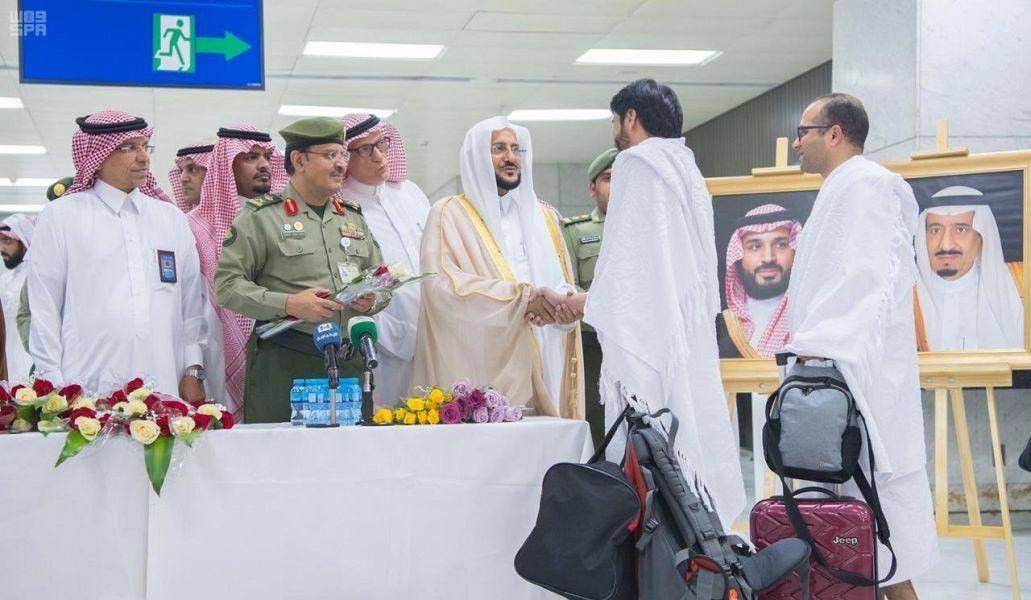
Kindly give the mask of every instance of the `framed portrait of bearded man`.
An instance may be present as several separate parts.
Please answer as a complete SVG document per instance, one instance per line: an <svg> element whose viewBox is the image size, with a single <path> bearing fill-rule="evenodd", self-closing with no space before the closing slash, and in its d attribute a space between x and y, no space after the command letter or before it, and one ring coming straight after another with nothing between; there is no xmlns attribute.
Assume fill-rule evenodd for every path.
<svg viewBox="0 0 1031 600"><path fill-rule="evenodd" d="M902 176L912 187L919 209L918 223L914 223L914 334L922 359L975 353L1022 370L1031 367L1028 283L1031 279L1024 258L1029 250L1028 220L1031 216L1028 197L1031 192L1031 150L933 158L884 163L886 167ZM706 181L712 196L722 307L715 324L721 359L732 361L770 359L788 343L787 309L791 300L787 294L795 252L819 189L821 178L788 168L762 170L768 174L746 177L711 178Z"/></svg>

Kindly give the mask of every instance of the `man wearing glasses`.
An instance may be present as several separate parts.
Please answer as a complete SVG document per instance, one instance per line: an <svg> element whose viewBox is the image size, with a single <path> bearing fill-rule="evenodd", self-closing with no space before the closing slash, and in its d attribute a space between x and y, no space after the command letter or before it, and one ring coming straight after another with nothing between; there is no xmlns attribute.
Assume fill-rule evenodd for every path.
<svg viewBox="0 0 1031 600"><path fill-rule="evenodd" d="M62 197L47 205L38 219L28 269L28 295L31 301L30 349L38 375L59 383L79 383L86 389L105 393L138 376L154 382L160 390L193 401L206 398L203 383L197 375L202 369L203 285L195 242L184 215L167 199L150 172L151 129L143 119L120 111L109 110L77 119L78 129L72 137L72 157L76 172L73 184Z"/></svg>
<svg viewBox="0 0 1031 600"><path fill-rule="evenodd" d="M324 117L298 120L279 131L286 143L285 168L291 180L282 192L259 196L248 201L225 233L214 282L218 305L260 322L291 315L304 322L295 328L263 341L253 331L247 344L244 389L244 417L246 422L284 422L290 419L289 395L293 379L323 377L325 372L322 356L312 343L312 324L333 320L344 329L350 316L374 312L374 296L369 294L346 306L328 298L365 269L383 264L383 257L357 204L335 198L341 186L348 156L344 148L345 136L340 120ZM360 357L341 366L341 377L357 376L361 370Z"/></svg>
<svg viewBox="0 0 1031 600"><path fill-rule="evenodd" d="M392 124L382 122L376 115L356 113L343 117L350 157L339 197L359 204L387 264L403 263L412 275L420 272L420 248L424 226L430 207L427 197L416 184L406 179L407 169L404 139ZM411 387L411 368L415 347L420 297L420 286L406 286L393 295L389 306L377 315L379 357L381 362L374 395L378 404L389 405L408 395Z"/></svg>
<svg viewBox="0 0 1031 600"><path fill-rule="evenodd" d="M911 186L900 177L862 155L869 127L868 115L859 99L846 94L831 94L816 99L803 113L794 144L803 172L823 175L824 180L798 245L788 292L789 351L806 361L821 357L832 359L846 380L867 425L876 471L869 476L876 483L898 567L881 591L888 600L914 600L917 596L910 580L926 572L937 561L938 549L926 464L914 320L913 289L918 277L912 242L918 220L918 208ZM878 557L879 576L885 577L890 563L888 549L879 544ZM854 480L842 485L843 495L860 497Z"/></svg>
<svg viewBox="0 0 1031 600"><path fill-rule="evenodd" d="M430 210L421 251L422 269L440 274L423 282L413 381L421 385L467 379L475 385L495 387L519 406L532 406L538 414L584 419L583 375L578 323L575 318L559 323L553 308L575 284L560 224L552 211L539 202L533 188L531 139L529 131L499 116L477 123L466 135L459 154L463 194L439 200Z"/></svg>

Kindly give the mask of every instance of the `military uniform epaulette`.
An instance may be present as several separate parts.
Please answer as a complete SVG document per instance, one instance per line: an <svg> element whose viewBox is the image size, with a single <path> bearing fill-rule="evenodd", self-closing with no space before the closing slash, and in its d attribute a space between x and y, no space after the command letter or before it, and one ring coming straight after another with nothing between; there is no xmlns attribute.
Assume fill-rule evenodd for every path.
<svg viewBox="0 0 1031 600"><path fill-rule="evenodd" d="M563 222L563 226L567 226L588 221L592 219L590 214L588 214L578 216L564 219Z"/></svg>
<svg viewBox="0 0 1031 600"><path fill-rule="evenodd" d="M277 204L283 201L285 199L279 194L265 194L248 200L247 205L256 210L268 206Z"/></svg>
<svg viewBox="0 0 1031 600"><path fill-rule="evenodd" d="M361 214L362 210L360 204L356 201L344 199L342 203L345 207L358 213Z"/></svg>

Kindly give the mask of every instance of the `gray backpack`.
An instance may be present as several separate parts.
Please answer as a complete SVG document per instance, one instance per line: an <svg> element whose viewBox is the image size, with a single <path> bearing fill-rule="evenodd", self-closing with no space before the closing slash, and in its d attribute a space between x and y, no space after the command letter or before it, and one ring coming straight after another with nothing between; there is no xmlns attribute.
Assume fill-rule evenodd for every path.
<svg viewBox="0 0 1031 600"><path fill-rule="evenodd" d="M636 542L639 599L644 600L712 600L716 599L751 600L796 571L808 590L810 548L806 542L795 538L781 540L757 553L740 537L724 530L710 498L699 497L706 494L700 482L687 482L672 449L679 422L666 408L648 417L655 420L665 415L671 420L668 439L647 423L642 413L628 415L629 439L624 468L628 479L643 499L640 536Z"/></svg>
<svg viewBox="0 0 1031 600"><path fill-rule="evenodd" d="M766 408L767 420L763 428L764 455L769 469L788 478L818 482L840 484L852 479L858 469L863 440L860 425L861 416L856 406L855 400L842 375L836 367L810 366L796 364L786 375L777 390L769 396ZM789 354L777 354L778 365L783 369Z"/></svg>

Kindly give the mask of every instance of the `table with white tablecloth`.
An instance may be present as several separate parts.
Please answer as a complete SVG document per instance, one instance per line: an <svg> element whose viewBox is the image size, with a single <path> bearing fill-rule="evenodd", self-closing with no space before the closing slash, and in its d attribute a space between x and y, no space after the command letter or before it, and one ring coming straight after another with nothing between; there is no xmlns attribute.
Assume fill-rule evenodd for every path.
<svg viewBox="0 0 1031 600"><path fill-rule="evenodd" d="M124 438L53 469L64 436L0 435L0 520L7 543L7 581L0 596L15 598L198 598L525 599L546 597L543 592L519 578L512 568L513 556L534 523L544 471L557 462L582 460L590 444L586 422L533 417L518 423L436 426L318 429L254 425L205 434L193 449L178 446L160 498L148 489L141 451Z"/></svg>

